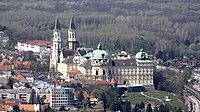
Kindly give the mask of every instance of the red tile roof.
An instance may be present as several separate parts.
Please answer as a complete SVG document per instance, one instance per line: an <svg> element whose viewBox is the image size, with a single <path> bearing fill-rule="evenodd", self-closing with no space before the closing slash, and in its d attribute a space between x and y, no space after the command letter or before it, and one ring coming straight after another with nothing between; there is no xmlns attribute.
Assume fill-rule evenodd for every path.
<svg viewBox="0 0 200 112"><path fill-rule="evenodd" d="M23 109L25 111L29 111L34 112L35 111L34 108L34 104L20 104L19 106L21 111Z"/></svg>
<svg viewBox="0 0 200 112"><path fill-rule="evenodd" d="M40 40L31 40L24 43L29 44L39 46L45 46L52 45L52 42Z"/></svg>
<svg viewBox="0 0 200 112"><path fill-rule="evenodd" d="M21 62L19 61L13 61L14 66L16 66L20 65Z"/></svg>
<svg viewBox="0 0 200 112"><path fill-rule="evenodd" d="M21 64L23 64L23 68L30 68L31 62L27 61L26 61Z"/></svg>
<svg viewBox="0 0 200 112"><path fill-rule="evenodd" d="M23 78L23 76L21 75L17 75L16 74L15 79L19 80Z"/></svg>
<svg viewBox="0 0 200 112"><path fill-rule="evenodd" d="M8 110L11 106L3 104L1 104L0 107L0 111L8 111Z"/></svg>
<svg viewBox="0 0 200 112"><path fill-rule="evenodd" d="M26 69L30 68L31 62L27 61L22 62L18 61L13 61L14 66L19 66L21 63L23 66L23 68L28 68Z"/></svg>
<svg viewBox="0 0 200 112"><path fill-rule="evenodd" d="M14 106L19 104L19 102L13 101L15 102L4 103L5 105Z"/></svg>
<svg viewBox="0 0 200 112"><path fill-rule="evenodd" d="M135 66L136 64L136 63L135 59L129 59L123 60L115 59L117 60L113 60L114 64L114 66Z"/></svg>
<svg viewBox="0 0 200 112"><path fill-rule="evenodd" d="M97 84L104 85L109 84L106 80L97 80Z"/></svg>
<svg viewBox="0 0 200 112"><path fill-rule="evenodd" d="M111 80L111 84L117 84L117 82L115 78L113 77Z"/></svg>
<svg viewBox="0 0 200 112"><path fill-rule="evenodd" d="M75 74L76 76L79 71L76 69L72 69L70 73L68 73L68 74L70 78L74 78Z"/></svg>
<svg viewBox="0 0 200 112"><path fill-rule="evenodd" d="M0 71L7 71L11 70L11 67L9 66L0 66Z"/></svg>

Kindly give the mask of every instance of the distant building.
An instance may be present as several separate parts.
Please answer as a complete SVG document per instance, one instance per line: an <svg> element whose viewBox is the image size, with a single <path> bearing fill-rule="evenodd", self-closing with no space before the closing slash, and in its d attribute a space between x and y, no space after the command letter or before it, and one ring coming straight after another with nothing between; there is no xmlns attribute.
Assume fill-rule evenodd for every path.
<svg viewBox="0 0 200 112"><path fill-rule="evenodd" d="M0 66L0 77L5 77L9 78L11 75L11 67L9 66Z"/></svg>
<svg viewBox="0 0 200 112"><path fill-rule="evenodd" d="M12 99L16 99L20 101L25 103L29 103L30 98L31 94L32 91L29 89L20 89L22 90L18 89L0 89L0 99L5 100Z"/></svg>
<svg viewBox="0 0 200 112"><path fill-rule="evenodd" d="M47 54L51 51L52 45L52 43L48 41L36 40L30 40L26 42L18 42L16 46L16 49L20 51L31 51L35 53Z"/></svg>
<svg viewBox="0 0 200 112"><path fill-rule="evenodd" d="M5 35L3 31L0 31L0 40L1 44L5 45L9 40L9 37Z"/></svg>
<svg viewBox="0 0 200 112"><path fill-rule="evenodd" d="M60 108L62 106L67 107L65 108L70 107L74 107L75 102L74 101L74 88L70 88L66 87L57 86L55 90L57 91L55 93L57 94L54 94L54 88L51 88L50 93L50 106L56 108Z"/></svg>

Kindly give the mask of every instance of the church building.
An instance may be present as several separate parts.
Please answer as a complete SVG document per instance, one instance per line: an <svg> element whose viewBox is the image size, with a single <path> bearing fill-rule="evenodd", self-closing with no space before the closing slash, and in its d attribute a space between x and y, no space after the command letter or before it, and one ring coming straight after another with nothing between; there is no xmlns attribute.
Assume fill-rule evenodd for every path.
<svg viewBox="0 0 200 112"><path fill-rule="evenodd" d="M76 29L74 19L74 17L71 17L71 19L68 31L67 44L67 49L62 48L61 29L60 23L58 18L56 19L53 37L53 46L52 53L50 59L50 66L51 70L56 70L62 74L63 75L59 77L66 81L70 81L70 71L74 70L78 71L86 78L98 81L103 80L111 83L111 85L114 81L116 83L118 87L131 87L142 86L146 88L147 89L154 89L153 80L153 76L155 72L155 65L154 61L153 61L148 58L148 54L141 49L135 56L129 56L125 53L124 55L124 52L120 53L120 58L114 58L108 54L108 52L104 50L100 43L99 46L98 44L96 51L91 48L89 48L79 47L79 44L76 37Z"/></svg>

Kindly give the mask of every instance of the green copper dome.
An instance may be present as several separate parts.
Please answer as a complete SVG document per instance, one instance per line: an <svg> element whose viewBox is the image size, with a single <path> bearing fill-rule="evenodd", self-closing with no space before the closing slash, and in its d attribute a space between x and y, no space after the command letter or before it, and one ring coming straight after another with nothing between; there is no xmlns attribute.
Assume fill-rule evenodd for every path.
<svg viewBox="0 0 200 112"><path fill-rule="evenodd" d="M140 52L139 52L135 55L135 59L143 60L148 59L148 54L147 53L142 50L144 49L141 49Z"/></svg>
<svg viewBox="0 0 200 112"><path fill-rule="evenodd" d="M96 51L95 49L91 54L90 53L91 57L90 59L95 60L104 60L109 58L109 57L108 53L104 50L102 50L102 47L99 43Z"/></svg>

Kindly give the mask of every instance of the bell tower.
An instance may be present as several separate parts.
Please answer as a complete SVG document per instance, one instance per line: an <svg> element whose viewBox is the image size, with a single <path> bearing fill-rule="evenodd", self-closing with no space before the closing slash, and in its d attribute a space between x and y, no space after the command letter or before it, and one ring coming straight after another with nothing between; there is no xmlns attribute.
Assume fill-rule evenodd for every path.
<svg viewBox="0 0 200 112"><path fill-rule="evenodd" d="M68 43L67 47L68 45L67 49L72 50L76 50L78 47L78 43L76 39L76 29L73 15L71 18L69 27L68 32L68 34L67 45Z"/></svg>
<svg viewBox="0 0 200 112"><path fill-rule="evenodd" d="M57 67L57 63L60 63L60 60L59 59L62 47L61 44L62 46L61 34L61 30L60 23L58 17L57 17L55 21L55 25L53 35L53 45L50 64L50 69L54 68L54 71Z"/></svg>

